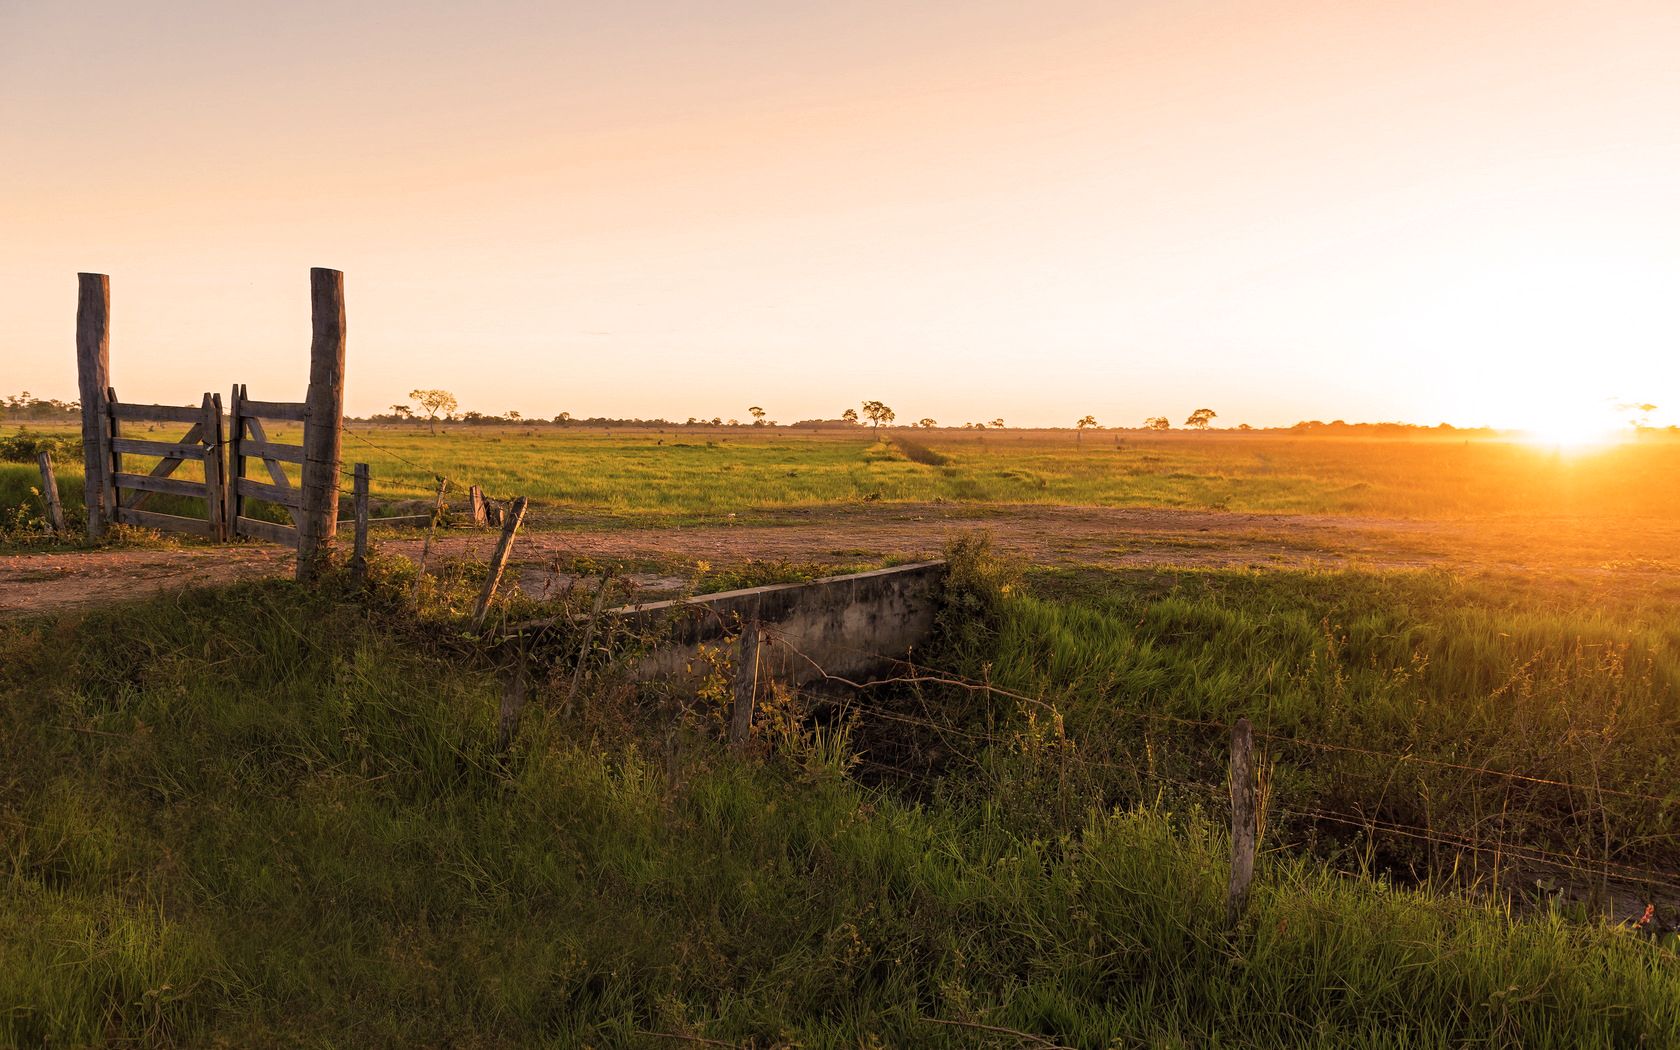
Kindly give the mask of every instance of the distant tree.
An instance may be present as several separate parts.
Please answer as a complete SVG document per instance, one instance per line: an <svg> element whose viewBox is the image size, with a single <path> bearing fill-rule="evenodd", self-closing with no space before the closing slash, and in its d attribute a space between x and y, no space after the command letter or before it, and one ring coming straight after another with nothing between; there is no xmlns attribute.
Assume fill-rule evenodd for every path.
<svg viewBox="0 0 1680 1050"><path fill-rule="evenodd" d="M1090 428L1096 428L1098 425L1097 421L1093 415L1088 414L1076 421L1076 443L1082 443L1083 430Z"/></svg>
<svg viewBox="0 0 1680 1050"><path fill-rule="evenodd" d="M856 409L848 408L842 413L841 418L844 423L855 425L859 422L859 416Z"/></svg>
<svg viewBox="0 0 1680 1050"><path fill-rule="evenodd" d="M924 429L931 429L937 427L937 421L931 418L925 417L918 421L918 426Z"/></svg>
<svg viewBox="0 0 1680 1050"><path fill-rule="evenodd" d="M522 417L521 413L517 410L508 410L505 415L505 418L510 421L515 422L521 421Z"/></svg>
<svg viewBox="0 0 1680 1050"><path fill-rule="evenodd" d="M1206 408L1198 408L1187 418L1184 425L1190 428L1201 430L1207 429L1217 414L1213 410Z"/></svg>
<svg viewBox="0 0 1680 1050"><path fill-rule="evenodd" d="M862 408L863 415L872 422L872 429L876 430L884 423L889 424L896 419L896 414L890 407L878 400L863 401Z"/></svg>
<svg viewBox="0 0 1680 1050"><path fill-rule="evenodd" d="M1170 428L1170 422L1166 417L1162 416L1147 417L1143 424L1145 428L1164 431Z"/></svg>
<svg viewBox="0 0 1680 1050"><path fill-rule="evenodd" d="M564 426L569 425L573 418L572 414L568 411L562 411L554 417L554 422L559 425Z"/></svg>
<svg viewBox="0 0 1680 1050"><path fill-rule="evenodd" d="M416 402L427 414L427 421L432 432L435 433L437 417L441 414L447 419L451 418L459 407L456 397L448 391L439 389L418 389L410 392L409 399Z"/></svg>
<svg viewBox="0 0 1680 1050"><path fill-rule="evenodd" d="M738 427L741 425L738 419L731 418L727 421L727 425L731 427Z"/></svg>
<svg viewBox="0 0 1680 1050"><path fill-rule="evenodd" d="M1251 425L1245 422L1239 424L1236 429L1240 431L1250 431L1254 429Z"/></svg>
<svg viewBox="0 0 1680 1050"><path fill-rule="evenodd" d="M767 412L762 407L756 406L751 406L748 411L754 417L754 426L763 426Z"/></svg>
<svg viewBox="0 0 1680 1050"><path fill-rule="evenodd" d="M1650 426L1650 417L1652 413L1656 412L1659 406L1652 403L1635 402L1616 405L1619 410L1628 414L1630 425L1637 429L1644 429Z"/></svg>
<svg viewBox="0 0 1680 1050"><path fill-rule="evenodd" d="M695 426L699 422L696 417L692 416L687 418L685 425L690 426Z"/></svg>
<svg viewBox="0 0 1680 1050"><path fill-rule="evenodd" d="M723 421L721 417L713 417L710 422L712 426L723 426Z"/></svg>
<svg viewBox="0 0 1680 1050"><path fill-rule="evenodd" d="M1003 418L999 417L990 421L989 426L994 429L1005 429L1005 422Z"/></svg>
<svg viewBox="0 0 1680 1050"><path fill-rule="evenodd" d="M414 413L411 407L405 404L395 404L390 406L392 414L403 420L409 420L414 418Z"/></svg>

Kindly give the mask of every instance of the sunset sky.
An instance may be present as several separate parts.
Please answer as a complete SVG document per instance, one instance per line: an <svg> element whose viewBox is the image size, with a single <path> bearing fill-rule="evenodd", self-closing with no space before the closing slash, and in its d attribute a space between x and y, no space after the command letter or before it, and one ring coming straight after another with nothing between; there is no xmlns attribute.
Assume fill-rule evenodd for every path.
<svg viewBox="0 0 1680 1050"><path fill-rule="evenodd" d="M344 269L350 324L347 409L378 412L417 386L443 387L485 412L744 417L754 403L786 423L880 397L906 417L1065 425L1089 411L1108 425L1214 407L1223 425L1337 418L1525 426L1608 416L1615 401L1656 401L1662 423L1680 418L1680 2L1654 2L890 3L136 3L0 0L0 390L73 398L76 271L112 276L112 379L125 400L189 402L242 381L258 399L299 399L307 376L309 265Z"/></svg>

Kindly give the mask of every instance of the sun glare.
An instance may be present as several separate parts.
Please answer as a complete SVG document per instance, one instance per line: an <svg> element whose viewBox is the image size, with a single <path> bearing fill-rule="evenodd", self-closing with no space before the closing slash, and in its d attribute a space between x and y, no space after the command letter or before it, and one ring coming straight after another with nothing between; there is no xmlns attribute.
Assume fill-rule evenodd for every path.
<svg viewBox="0 0 1680 1050"><path fill-rule="evenodd" d="M1586 449L1610 444L1620 439L1621 435L1616 429L1586 420L1551 422L1526 428L1519 432L1523 440L1536 446L1563 449Z"/></svg>

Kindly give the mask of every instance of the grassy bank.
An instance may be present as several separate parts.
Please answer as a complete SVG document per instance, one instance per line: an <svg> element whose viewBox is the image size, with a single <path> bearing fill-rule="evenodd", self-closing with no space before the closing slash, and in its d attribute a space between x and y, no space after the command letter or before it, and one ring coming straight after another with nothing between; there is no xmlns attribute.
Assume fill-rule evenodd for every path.
<svg viewBox="0 0 1680 1050"><path fill-rule="evenodd" d="M921 801L844 776L837 749L786 739L749 757L727 754L698 722L672 736L670 712L591 700L572 716L540 685L510 751L496 748L497 681L491 665L401 609L399 586L369 605L276 583L110 610L81 620L0 627L0 864L0 1042L19 1045L672 1046L680 1035L765 1047L970 1046L1019 1042L975 1026L1022 1030L1068 1046L1661 1046L1680 1039L1680 961L1642 938L1606 925L1510 916L1466 901L1340 877L1306 854L1269 856L1248 921L1234 933L1222 929L1223 851L1217 816L1188 805L1076 806L1056 828L989 788L984 771L946 775L954 790ZM1001 622L1016 632L1046 613L1035 604L1012 607Z"/></svg>

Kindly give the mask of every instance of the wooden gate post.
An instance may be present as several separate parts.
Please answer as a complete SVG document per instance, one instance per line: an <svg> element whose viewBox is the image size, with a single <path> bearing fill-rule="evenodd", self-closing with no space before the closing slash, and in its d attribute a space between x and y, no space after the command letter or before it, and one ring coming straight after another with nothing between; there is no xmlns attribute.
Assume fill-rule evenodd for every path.
<svg viewBox="0 0 1680 1050"><path fill-rule="evenodd" d="M759 678L760 651L762 640L760 623L756 618L743 624L738 641L731 717L728 729L728 743L735 745L745 745L750 737Z"/></svg>
<svg viewBox="0 0 1680 1050"><path fill-rule="evenodd" d="M338 504L338 478L341 466L341 437L346 330L342 272L323 268L311 268L312 341L310 379L306 398L302 492L302 520L298 529L297 579L310 580L319 573L326 550L335 536Z"/></svg>
<svg viewBox="0 0 1680 1050"><path fill-rule="evenodd" d="M79 273L76 342L84 453L84 499L87 511L87 535L94 541L103 536L110 509L104 505L106 453L105 446L105 396L109 385L109 277L101 274Z"/></svg>

